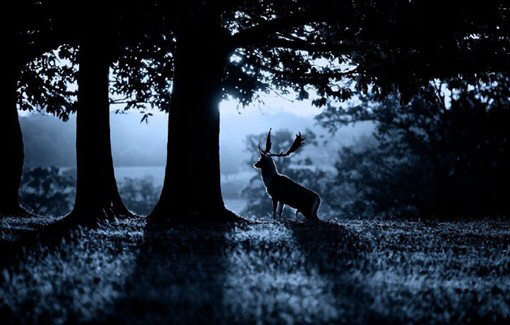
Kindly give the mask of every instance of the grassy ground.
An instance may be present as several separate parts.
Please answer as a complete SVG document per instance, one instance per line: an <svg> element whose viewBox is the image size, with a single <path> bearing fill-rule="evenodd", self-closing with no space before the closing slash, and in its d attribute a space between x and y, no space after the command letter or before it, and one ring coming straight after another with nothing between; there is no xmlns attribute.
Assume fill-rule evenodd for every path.
<svg viewBox="0 0 510 325"><path fill-rule="evenodd" d="M314 225L295 221L280 223L269 221L236 226L194 225L167 227L147 225L143 219L112 222L97 229L79 229L56 243L43 243L19 253L16 259L0 267L0 319L9 322L118 322L123 321L145 323L175 322L192 323L199 321L218 323L227 321L284 323L367 322L504 322L510 319L510 221L468 221L428 223L404 221L341 220ZM1 224L5 234L9 231L8 220ZM11 235L2 237L4 242L13 239Z"/></svg>

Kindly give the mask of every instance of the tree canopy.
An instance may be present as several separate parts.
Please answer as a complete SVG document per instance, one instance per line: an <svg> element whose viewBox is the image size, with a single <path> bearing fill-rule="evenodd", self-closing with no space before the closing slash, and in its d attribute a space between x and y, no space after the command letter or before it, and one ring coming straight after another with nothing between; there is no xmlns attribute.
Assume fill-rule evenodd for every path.
<svg viewBox="0 0 510 325"><path fill-rule="evenodd" d="M279 90L285 92L292 88L300 99L307 98L310 90L315 91L319 96L313 103L320 106L330 99L345 100L351 96L353 91L372 92L381 96L399 92L406 101L435 78L448 80L454 87L489 80L493 74L509 72L508 59L509 33L508 5L503 1L489 1L482 4L468 4L462 1L395 1L390 4L386 1L323 1L245 1L232 6L225 14L224 26L231 35L230 42L235 53L230 61L225 79L225 91L245 104L257 96L257 91ZM354 83L341 82L343 78Z"/></svg>
<svg viewBox="0 0 510 325"><path fill-rule="evenodd" d="M43 104L51 112L59 112L59 105L72 112L73 92L65 91L62 83L74 83L73 71L54 64L56 57L76 65L76 41L82 31L92 29L97 34L109 33L114 53L112 60L112 103L124 104L126 108L144 108L146 104L167 111L171 94L177 30L187 15L193 15L195 21L206 15L216 15L222 31L218 36L218 43L226 48L230 56L222 80L223 98L230 97L245 105L258 98L260 92L276 91L306 99L312 96L314 105L323 106L330 100L347 100L355 91L370 92L382 97L398 92L405 102L434 79L444 80L452 89L483 82L491 82L496 74L506 74L510 67L508 58L509 36L508 4L500 0L485 1L483 5L454 1L395 1L390 4L385 1L287 0L201 2L195 1L178 1L171 4L156 0L127 4L120 2L102 7L82 1L66 5L58 0L47 0L19 5L25 8L35 7L33 15L26 9L28 26L20 26L20 31L37 41L28 41L39 53L24 71L27 81L22 87L26 94L23 108L30 109ZM80 11L85 13L102 12L92 24L86 14L75 16L71 13ZM48 70L48 86L33 78ZM65 44L55 56L49 51ZM100 19L109 21L106 25L98 26Z"/></svg>

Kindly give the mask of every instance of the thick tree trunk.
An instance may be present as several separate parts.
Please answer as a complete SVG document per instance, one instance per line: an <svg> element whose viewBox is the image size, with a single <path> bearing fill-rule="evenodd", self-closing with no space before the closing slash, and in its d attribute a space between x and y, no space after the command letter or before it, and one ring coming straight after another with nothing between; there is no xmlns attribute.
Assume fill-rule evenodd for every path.
<svg viewBox="0 0 510 325"><path fill-rule="evenodd" d="M221 80L228 55L222 48L222 36L219 21L197 16L181 23L178 29L172 97L169 114L169 126L167 150L167 162L163 187L159 201L150 218L178 221L206 221L233 220L233 214L225 209L220 184L219 137L220 128L219 103L221 99Z"/></svg>
<svg viewBox="0 0 510 325"><path fill-rule="evenodd" d="M5 215L30 216L31 214L21 207L19 201L19 191L23 169L24 157L24 148L22 134L17 111L17 81L21 66L16 64L12 58L5 64L2 77L3 81L0 90L1 97L5 106L0 119L0 216Z"/></svg>
<svg viewBox="0 0 510 325"><path fill-rule="evenodd" d="M122 202L118 190L114 173L110 136L109 83L109 75L110 55L108 50L110 46L108 40L104 40L93 35L88 35L82 38L80 46L80 67L78 79L78 101L76 143L77 157L77 182L75 206L71 215L78 217L81 221L93 223L103 218L130 214Z"/></svg>

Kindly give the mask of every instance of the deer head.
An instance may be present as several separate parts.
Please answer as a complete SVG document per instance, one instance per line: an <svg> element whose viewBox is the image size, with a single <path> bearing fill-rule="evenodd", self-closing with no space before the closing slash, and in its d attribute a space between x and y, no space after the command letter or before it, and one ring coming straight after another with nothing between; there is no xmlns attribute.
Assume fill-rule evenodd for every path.
<svg viewBox="0 0 510 325"><path fill-rule="evenodd" d="M272 144L271 141L271 129L270 129L267 136L266 141L266 146L264 150L258 144L259 155L260 153L260 159L254 166L257 168L263 168L269 164L274 165L271 157L284 157L288 156L294 152L302 146L306 138L302 136L300 131L296 136L290 148L285 152L283 151L279 153L272 153L270 152Z"/></svg>

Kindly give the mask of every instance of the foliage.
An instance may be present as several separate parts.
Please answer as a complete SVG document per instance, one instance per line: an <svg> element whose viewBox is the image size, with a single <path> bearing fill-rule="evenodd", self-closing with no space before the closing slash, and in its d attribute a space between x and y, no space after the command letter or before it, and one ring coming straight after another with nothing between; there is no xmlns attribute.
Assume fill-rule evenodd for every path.
<svg viewBox="0 0 510 325"><path fill-rule="evenodd" d="M159 0L154 0L127 7L123 1L120 6L124 7L124 11L114 13L119 23L112 28L117 29L116 50L111 69L112 79L110 85L111 98L110 103L124 106L116 112L125 111L135 108L140 110L143 115L142 122L147 120L153 113L147 112L148 108L163 110L168 110L172 86L171 82L174 70L174 56L175 48L174 33L171 27L165 10ZM138 22L135 28L132 22L136 20Z"/></svg>
<svg viewBox="0 0 510 325"><path fill-rule="evenodd" d="M243 105L257 99L260 92L276 91L285 94L294 94L301 100L318 95L312 102L321 107L331 100L347 100L356 91L384 96L399 92L406 101L435 78L458 84L472 84L494 72L508 73L507 53L508 9L502 0L490 0L482 7L458 1L440 4L436 1L398 1L391 3L379 0L363 1L307 0L192 2L181 1L170 3L153 0L134 6L122 4L109 11L105 8L101 15L112 21L104 32L115 36L111 41L115 51L113 61L112 103L126 104L124 109L141 108L145 118L151 114L144 112L146 104L163 110L167 110L171 92L177 36L176 31L189 16L198 21L210 16L220 24L221 31L217 46L210 51L224 50L228 55L223 81L223 96L237 99ZM89 8L80 2L65 10L57 10L53 30L72 30L58 45L76 41L85 22L81 18L73 22L67 10L81 11ZM433 15L435 24L426 23Z"/></svg>
<svg viewBox="0 0 510 325"><path fill-rule="evenodd" d="M4 33L5 57L6 62L9 62L9 67L15 71L16 82L18 83L18 109L25 110L44 110L65 120L69 117L67 111L73 110L75 99L75 91L69 89L76 77L76 70L67 59L75 57L75 51L65 42L70 40L67 36L70 29L56 28L55 21L58 11L58 1L50 0L39 1L25 0L20 0L5 9L5 15L12 18L4 21L9 25L3 27Z"/></svg>
<svg viewBox="0 0 510 325"><path fill-rule="evenodd" d="M26 64L21 71L21 77L19 83L18 91L20 96L18 108L25 111L44 111L53 115L67 122L70 113L76 111L76 101L77 91L69 89L75 84L77 76L77 66L72 62L77 60L77 50L67 45L62 45L57 50L45 53L40 56L35 58Z"/></svg>
<svg viewBox="0 0 510 325"><path fill-rule="evenodd" d="M95 8L97 28L110 37L113 79L111 87L112 103L125 104L125 109L140 108L147 119L146 104L166 111L170 99L178 28L189 17L198 20L210 17L222 26L215 51L223 47L228 56L223 81L223 96L235 98L243 105L255 100L260 92L275 91L295 94L299 100L318 94L313 103L321 107L331 100L345 100L351 97L354 91L369 92L382 97L399 92L405 102L431 81L437 78L450 82L453 86L474 84L481 79L489 79L492 73L508 73L508 7L504 0L488 0L481 6L453 0L446 4L438 1L388 1L284 0L201 2L178 1L170 3L152 0L134 5L116 1L108 7ZM15 49L15 56L21 56L26 67L20 84L23 94L21 108L30 109L42 106L63 119L75 109L75 92L65 89L76 79L77 43L90 26L87 13L92 7L86 2L66 3L60 0L31 1L25 0L12 12L18 16L13 42L22 46ZM60 59L70 64L66 67L56 64ZM434 16L434 24L426 23Z"/></svg>
<svg viewBox="0 0 510 325"><path fill-rule="evenodd" d="M113 78L110 87L110 103L126 105L120 111L132 108L141 108L145 118L150 115L144 111L147 105L165 110L169 99L170 80L172 75L171 38L171 29L163 23L163 12L158 8L159 0L149 1L143 4L110 3L107 7L97 8L84 1L70 3L59 0L32 1L24 0L13 13L19 22L11 35L12 55L21 67L19 82L19 108L23 110L43 110L67 121L70 114L77 110L77 98L76 83L79 67L79 44L86 33L92 29L100 30L101 35L109 38L107 43L109 47L100 50L111 62ZM89 14L93 8L96 24L90 25Z"/></svg>
<svg viewBox="0 0 510 325"><path fill-rule="evenodd" d="M501 37L508 34L508 6L502 1L489 1L484 7L459 1L442 2L436 1L395 1L390 3L381 0L361 1L266 1L256 2L248 1L233 4L226 11L224 24L232 35L232 41L235 51L227 70L225 85L227 92L243 104L256 98L258 91L276 90L287 94L292 89L299 99L304 99L315 92L319 96L313 100L314 105L323 106L331 99L342 100L350 98L354 90L366 93L372 93L382 97L399 92L406 102L431 80L438 78L458 83L471 84L493 72L508 72L508 37ZM429 23L430 17L434 17L434 24Z"/></svg>
<svg viewBox="0 0 510 325"><path fill-rule="evenodd" d="M127 208L139 215L148 215L152 210L156 204L160 194L161 189L155 186L152 178L135 179L133 178L124 178L119 186L119 192Z"/></svg>
<svg viewBox="0 0 510 325"><path fill-rule="evenodd" d="M75 188L75 178L72 176L66 176L56 167L43 168L43 166L24 171L20 193L20 201L29 209L38 214L58 216L70 212L74 202Z"/></svg>
<svg viewBox="0 0 510 325"><path fill-rule="evenodd" d="M70 212L74 204L76 179L71 175L67 175L57 167L37 167L25 171L23 175L22 184L20 190L20 199L22 204L37 214L55 216L60 216ZM143 215L150 213L155 205L159 196L161 189L154 185L153 179L149 178L140 179L124 178L119 184L119 192L126 206L136 214Z"/></svg>
<svg viewBox="0 0 510 325"><path fill-rule="evenodd" d="M285 158L273 158L279 172L289 177L295 181L315 191L320 194L326 192L327 178L331 176L325 171L315 166L311 157L305 156L303 152L308 145L317 145L316 136L313 132L307 129L303 134L306 138L303 147L289 157ZM247 205L240 214L259 217L269 214L272 218L272 201L267 193L261 178L260 171L257 171L257 175L251 178L248 185L241 191L241 197L247 201ZM280 152L288 150L293 142L294 138L292 133L287 130L280 130L272 133L272 152ZM246 150L252 153L250 160L246 162L251 168L260 157L258 151L258 145L265 142L267 133L256 135L248 135L246 141ZM319 211L320 215L326 214L330 211L327 203L323 201ZM288 216L290 211L284 211L284 215Z"/></svg>
<svg viewBox="0 0 510 325"><path fill-rule="evenodd" d="M507 126L510 122L508 79L502 79L497 84L480 89L467 90L454 94L449 108L446 107L436 88L432 87L406 105L399 105L397 98L389 98L381 102L375 102L365 99L361 105L344 110L330 107L329 111L317 117L322 124L334 131L339 125L362 120L372 120L378 122L373 138L341 149L336 167L337 175L328 188L335 193L350 188L351 200L332 202L333 207L348 215L425 216L466 216L479 217L489 215L508 215L510 211L507 201L505 188L510 184L510 173L507 167L510 163L510 132Z"/></svg>

